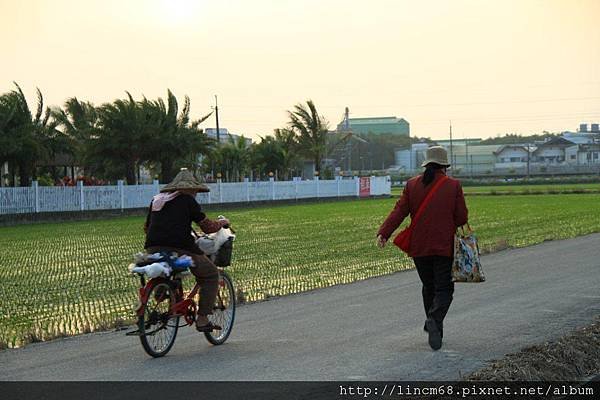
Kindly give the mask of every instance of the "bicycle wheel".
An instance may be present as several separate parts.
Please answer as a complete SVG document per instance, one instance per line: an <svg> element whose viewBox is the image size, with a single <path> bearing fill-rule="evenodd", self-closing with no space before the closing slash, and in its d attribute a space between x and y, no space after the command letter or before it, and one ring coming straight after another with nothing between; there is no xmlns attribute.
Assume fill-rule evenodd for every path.
<svg viewBox="0 0 600 400"><path fill-rule="evenodd" d="M219 345L224 343L230 335L233 326L235 315L235 294L232 281L228 274L223 271L219 281L219 288L215 305L213 309L213 314L208 315L209 320L214 324L219 326L223 329L204 333L207 340L214 345Z"/></svg>
<svg viewBox="0 0 600 400"><path fill-rule="evenodd" d="M149 293L147 302L142 306L144 311L143 316L138 317L138 330L140 334L140 341L145 351L152 357L161 357L167 354L173 345L177 334L179 322L179 316L175 317L171 316L170 311L176 300L175 291L167 282L161 282L153 287Z"/></svg>

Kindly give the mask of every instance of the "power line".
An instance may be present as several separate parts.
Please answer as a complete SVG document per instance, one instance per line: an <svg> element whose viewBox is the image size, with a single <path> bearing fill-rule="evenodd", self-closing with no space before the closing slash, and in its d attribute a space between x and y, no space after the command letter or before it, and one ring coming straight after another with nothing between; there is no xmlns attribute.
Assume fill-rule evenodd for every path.
<svg viewBox="0 0 600 400"><path fill-rule="evenodd" d="M436 103L408 104L400 103L392 105L374 104L353 104L353 107L378 108L394 108L417 107L437 107L460 106L485 105L510 104L521 104L547 102L575 101L586 100L600 100L600 96L592 96L590 97L579 97L563 98L543 99L521 100L494 101L488 102L475 102L453 103ZM245 105L229 104L226 106L233 108L251 108L280 109L285 108L285 106L279 105ZM318 108L341 108L340 105L319 104Z"/></svg>
<svg viewBox="0 0 600 400"><path fill-rule="evenodd" d="M518 116L470 118L454 118L454 120L463 123L485 123L508 122L534 122L548 120L588 119L600 119L600 112L590 112L586 113L582 112L583 113L560 114L562 115L553 114L545 115L534 115L530 116L524 115ZM411 124L436 123L446 123L448 119L440 118L431 119L429 118L420 119L410 120ZM230 123L242 123L259 126L264 125L271 125L267 122L258 122L254 119L236 119L230 119Z"/></svg>

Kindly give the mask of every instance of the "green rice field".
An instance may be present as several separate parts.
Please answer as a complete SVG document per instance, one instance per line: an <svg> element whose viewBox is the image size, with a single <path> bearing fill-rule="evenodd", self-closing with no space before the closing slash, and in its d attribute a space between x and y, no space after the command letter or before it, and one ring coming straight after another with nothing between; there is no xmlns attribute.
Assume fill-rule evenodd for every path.
<svg viewBox="0 0 600 400"><path fill-rule="evenodd" d="M131 322L138 281L127 273L127 266L143 245L142 216L106 220L0 227L0 347L19 347L29 342L104 329ZM397 198L332 202L213 211L208 216L226 214L237 233L233 264L229 269L234 279L240 301L254 301L388 274L412 267L411 260L392 245L382 250L374 246L377 228L392 208ZM562 195L472 196L467 197L471 224L480 238L482 251L487 252L509 247L527 246L547 240L562 239L600 231L600 194L560 194Z"/></svg>

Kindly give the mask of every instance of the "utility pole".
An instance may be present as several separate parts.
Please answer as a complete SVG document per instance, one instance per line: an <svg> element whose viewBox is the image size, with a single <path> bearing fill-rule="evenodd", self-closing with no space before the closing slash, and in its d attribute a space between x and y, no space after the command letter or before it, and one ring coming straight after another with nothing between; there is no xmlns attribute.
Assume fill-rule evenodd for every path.
<svg viewBox="0 0 600 400"><path fill-rule="evenodd" d="M220 146L220 136L219 121L218 108L217 95L215 95L215 108L216 122L217 138L217 142Z"/></svg>
<svg viewBox="0 0 600 400"><path fill-rule="evenodd" d="M530 145L528 141L527 144L527 177L529 181L530 175Z"/></svg>
<svg viewBox="0 0 600 400"><path fill-rule="evenodd" d="M345 107L344 119L343 124L343 128L344 134L346 134L348 138L348 141L346 146L347 148L347 158L348 164L347 171L348 169L350 175L352 175L351 171L352 171L351 159L352 157L352 148L351 141L352 135L350 130L349 119L349 108Z"/></svg>
<svg viewBox="0 0 600 400"><path fill-rule="evenodd" d="M347 152L348 168L347 168L350 174L351 175L352 175L351 170L352 172L352 166L351 162L352 154L352 145L350 141L351 137L350 137L347 143Z"/></svg>
<svg viewBox="0 0 600 400"><path fill-rule="evenodd" d="M451 120L450 123L449 131L450 139L450 164L454 165L453 150L452 133L452 129Z"/></svg>
<svg viewBox="0 0 600 400"><path fill-rule="evenodd" d="M347 107L345 107L344 122L344 129L345 131L349 131L350 130L349 121L349 108Z"/></svg>
<svg viewBox="0 0 600 400"><path fill-rule="evenodd" d="M469 167L468 162L469 162L468 147L468 138L465 138L465 169L467 169Z"/></svg>
<svg viewBox="0 0 600 400"><path fill-rule="evenodd" d="M471 155L470 158L470 178L473 179L473 155Z"/></svg>

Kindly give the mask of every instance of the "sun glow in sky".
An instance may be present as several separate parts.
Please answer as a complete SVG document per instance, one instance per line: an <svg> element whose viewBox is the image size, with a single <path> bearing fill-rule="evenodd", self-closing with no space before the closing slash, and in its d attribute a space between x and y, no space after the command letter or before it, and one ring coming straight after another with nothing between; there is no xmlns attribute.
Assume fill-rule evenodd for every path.
<svg viewBox="0 0 600 400"><path fill-rule="evenodd" d="M153 14L157 21L168 24L172 24L172 28L176 28L179 25L196 24L202 16L203 3L199 0L158 0L155 7L152 2L148 2L149 6L148 10Z"/></svg>
<svg viewBox="0 0 600 400"><path fill-rule="evenodd" d="M13 89L12 81L17 81L33 103L36 86L41 89L49 105L60 105L73 96L99 104L122 97L127 89L137 98L165 96L168 87L181 99L187 94L191 99L193 116L197 118L209 112L218 94L221 126L256 139L287 123L286 111L295 104L312 98L333 129L348 106L353 117L396 115L411 122L411 136L446 137L451 119L456 137L486 137L511 132L524 134L577 129L579 122L600 122L600 0L463 0L433 1L383 0L361 1L339 0L127 0L70 1L0 0L0 77L0 93ZM214 119L203 123L203 127L214 127Z"/></svg>

